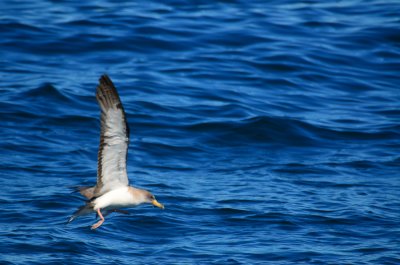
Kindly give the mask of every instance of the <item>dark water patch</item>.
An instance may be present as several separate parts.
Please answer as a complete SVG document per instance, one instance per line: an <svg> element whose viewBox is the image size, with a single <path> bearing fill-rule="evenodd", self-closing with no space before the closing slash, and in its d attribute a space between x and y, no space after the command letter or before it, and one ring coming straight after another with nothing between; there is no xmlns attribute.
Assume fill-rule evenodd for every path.
<svg viewBox="0 0 400 265"><path fill-rule="evenodd" d="M335 172L330 169L312 166L306 164L290 163L282 166L274 170L277 172L287 173L292 174L298 174L317 175L330 175Z"/></svg>
<svg viewBox="0 0 400 265"><path fill-rule="evenodd" d="M339 183L326 181L318 180L313 181L307 180L296 180L292 182L297 185L299 185L310 186L318 188L336 188L340 189L349 188L357 186L358 187L363 186L366 184L354 183Z"/></svg>
<svg viewBox="0 0 400 265"><path fill-rule="evenodd" d="M77 19L73 20L66 22L65 23L66 26L71 26L71 28L82 27L89 27L87 28L94 27L99 27L106 26L106 24L101 22L102 21L98 21L90 19ZM93 36L104 36L99 34L98 35L94 34L93 34Z"/></svg>
<svg viewBox="0 0 400 265"><path fill-rule="evenodd" d="M10 21L4 20L0 25L0 29L3 34L8 35L12 37L16 37L21 36L22 38L28 34L30 35L39 34L46 32L46 30L40 27L38 27L32 24L25 23L14 21ZM20 35L15 36L16 33Z"/></svg>
<svg viewBox="0 0 400 265"><path fill-rule="evenodd" d="M215 122L211 123L196 124L189 127L188 129L192 131L200 131L213 132L220 135L218 140L222 141L227 140L231 140L234 142L240 142L246 139L253 141L266 142L270 141L276 143L280 141L287 140L291 141L293 145L300 144L312 143L312 139L309 138L304 134L299 133L298 126L306 125L300 121L292 120L286 120L282 118L257 117L240 121L239 123L230 122L228 123L219 123Z"/></svg>

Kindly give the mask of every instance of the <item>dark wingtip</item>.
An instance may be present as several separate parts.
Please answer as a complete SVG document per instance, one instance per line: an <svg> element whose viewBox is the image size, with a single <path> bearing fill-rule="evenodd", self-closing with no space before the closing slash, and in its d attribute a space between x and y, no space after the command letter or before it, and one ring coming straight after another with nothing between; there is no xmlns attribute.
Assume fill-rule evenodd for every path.
<svg viewBox="0 0 400 265"><path fill-rule="evenodd" d="M108 85L113 85L113 84L110 78L107 74L103 74L99 79L99 83L101 84Z"/></svg>

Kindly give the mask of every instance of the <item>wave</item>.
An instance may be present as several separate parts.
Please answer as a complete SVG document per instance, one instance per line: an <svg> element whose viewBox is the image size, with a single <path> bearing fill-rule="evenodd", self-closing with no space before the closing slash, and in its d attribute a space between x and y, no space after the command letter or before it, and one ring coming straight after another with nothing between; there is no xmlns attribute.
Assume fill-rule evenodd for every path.
<svg viewBox="0 0 400 265"><path fill-rule="evenodd" d="M356 141L365 140L380 140L396 139L398 135L399 126L394 125L381 131L353 131L349 130L345 131L316 125L301 120L285 117L274 117L260 116L238 121L231 120L224 122L212 122L198 123L186 126L187 130L194 133L204 133L209 132L213 137L217 136L217 141L248 142L262 142L266 143L290 145L294 146L336 144L331 141L339 140L352 140Z"/></svg>

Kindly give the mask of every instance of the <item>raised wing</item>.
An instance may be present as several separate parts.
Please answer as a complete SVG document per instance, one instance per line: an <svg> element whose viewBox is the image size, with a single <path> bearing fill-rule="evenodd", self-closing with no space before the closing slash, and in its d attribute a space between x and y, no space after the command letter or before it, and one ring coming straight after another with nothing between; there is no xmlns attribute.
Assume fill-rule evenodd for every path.
<svg viewBox="0 0 400 265"><path fill-rule="evenodd" d="M104 75L100 78L96 93L96 98L101 109L101 128L100 143L98 153L98 159L97 182L94 192L94 197L98 197L107 192L118 187L127 186L129 182L126 169L126 164L129 139L129 128L126 119L125 113L117 91L111 80L107 75Z"/></svg>

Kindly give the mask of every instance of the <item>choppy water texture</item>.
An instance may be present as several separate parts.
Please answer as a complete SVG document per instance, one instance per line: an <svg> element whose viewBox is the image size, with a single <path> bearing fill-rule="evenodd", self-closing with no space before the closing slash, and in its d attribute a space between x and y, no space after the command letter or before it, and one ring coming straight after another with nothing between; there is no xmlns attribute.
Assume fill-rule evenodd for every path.
<svg viewBox="0 0 400 265"><path fill-rule="evenodd" d="M400 1L390 1L151 1L17 1L3 0L0 4L0 113L1 117L0 142L0 264L400 264L400 96L399 83L400 61ZM99 133L99 111L94 95L98 77L108 72L118 88L127 113L131 132L128 170L132 184L151 190L166 207L164 211L147 206L131 209L129 216L114 214L96 231L89 230L95 216L81 218L66 227L65 221L82 202L78 194L71 194L71 186L95 183Z"/></svg>

